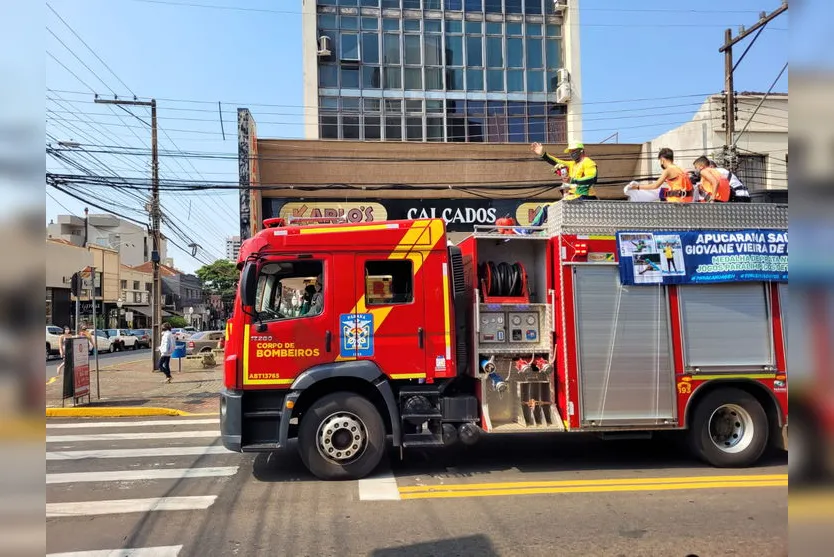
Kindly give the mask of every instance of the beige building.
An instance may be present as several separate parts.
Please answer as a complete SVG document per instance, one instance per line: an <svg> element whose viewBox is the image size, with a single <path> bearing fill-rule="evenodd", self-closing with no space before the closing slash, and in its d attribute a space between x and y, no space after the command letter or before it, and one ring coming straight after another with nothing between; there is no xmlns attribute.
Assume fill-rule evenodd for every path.
<svg viewBox="0 0 834 557"><path fill-rule="evenodd" d="M45 247L46 265L46 324L60 326L74 326L73 318L75 309L70 289L72 275L91 266L93 261L93 256L88 250L71 244L69 242L48 240Z"/></svg>
<svg viewBox="0 0 834 557"><path fill-rule="evenodd" d="M738 158L737 174L755 197L756 192L776 194L787 189L788 137L788 93L772 93L765 98L763 93L740 93L737 97L737 119L735 123ZM691 120L645 144L642 160L643 164L641 175L659 175L660 169L657 160L658 149L669 147L675 151L675 161L685 168L691 168L694 160L703 154L721 163L726 142L724 119L725 97L717 94L707 98Z"/></svg>

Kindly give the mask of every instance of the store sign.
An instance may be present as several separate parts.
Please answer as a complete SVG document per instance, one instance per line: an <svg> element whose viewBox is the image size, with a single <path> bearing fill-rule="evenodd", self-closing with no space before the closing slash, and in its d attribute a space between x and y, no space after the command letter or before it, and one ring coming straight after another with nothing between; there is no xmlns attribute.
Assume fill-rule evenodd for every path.
<svg viewBox="0 0 834 557"><path fill-rule="evenodd" d="M455 232L465 232L474 230L474 225L494 225L497 219L509 215L515 218L520 225L528 225L546 201L474 199L390 199L370 201L311 200L304 201L276 198L264 199L264 212L265 218L277 216L287 219L291 217L304 218L342 218L351 223L376 222L388 220L407 220L431 218L441 218L447 223L447 230Z"/></svg>
<svg viewBox="0 0 834 557"><path fill-rule="evenodd" d="M788 282L788 235L787 231L753 229L730 231L711 231L707 230L666 232L632 231L617 233L617 243L621 284L626 285L653 284L701 284L705 283L765 281Z"/></svg>
<svg viewBox="0 0 834 557"><path fill-rule="evenodd" d="M81 301L79 310L81 314L86 315L91 315L93 311L93 302L88 300L89 301ZM95 313L100 316L102 312L102 302L96 299L95 304Z"/></svg>

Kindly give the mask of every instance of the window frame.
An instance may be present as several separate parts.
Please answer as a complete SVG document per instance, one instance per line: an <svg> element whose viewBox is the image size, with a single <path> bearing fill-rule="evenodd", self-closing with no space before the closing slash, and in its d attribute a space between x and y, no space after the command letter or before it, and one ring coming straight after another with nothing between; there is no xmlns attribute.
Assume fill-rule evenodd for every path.
<svg viewBox="0 0 834 557"><path fill-rule="evenodd" d="M322 311L314 315L294 315L279 317L271 317L263 315L264 297L267 293L265 281L261 281L263 277L270 278L275 278L280 276L276 274L268 275L261 273L262 265L258 270L258 279L256 289L256 304L254 307L256 321L264 323L273 323L284 322L299 319L311 319L325 315L327 308L326 294L322 303ZM322 275L322 293L326 292L325 288L327 284L326 263L325 258L314 258L301 260L277 259L269 260L264 264L275 263L290 263L294 266L301 261L305 264L318 263L320 267L319 273ZM272 309L280 310L280 303L277 307L274 305L276 296L280 298L280 292L276 294L276 281L279 285L285 278L305 278L312 275L306 274L303 276L290 276L284 275L279 279L274 280L268 293ZM294 267L293 273L296 272Z"/></svg>
<svg viewBox="0 0 834 557"><path fill-rule="evenodd" d="M363 291L365 298L367 307L402 306L415 304L415 287L416 283L414 273L414 263L409 259L400 259L396 260L384 259L374 259L368 258L363 263ZM407 291L410 298L408 301L400 302L372 302L367 289L367 277L369 276L368 265L369 264L380 264L396 266L400 266L406 264L408 265L408 278L410 282L410 289ZM394 273L392 273L392 288L394 280Z"/></svg>

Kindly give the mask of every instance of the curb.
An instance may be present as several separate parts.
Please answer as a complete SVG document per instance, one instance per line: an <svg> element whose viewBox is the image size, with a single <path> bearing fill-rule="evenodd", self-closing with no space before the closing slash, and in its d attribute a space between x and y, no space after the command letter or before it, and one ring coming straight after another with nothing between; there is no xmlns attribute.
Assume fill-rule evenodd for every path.
<svg viewBox="0 0 834 557"><path fill-rule="evenodd" d="M168 408L156 407L69 407L65 408L46 408L46 417L130 417L153 416L191 416L198 415L186 411Z"/></svg>

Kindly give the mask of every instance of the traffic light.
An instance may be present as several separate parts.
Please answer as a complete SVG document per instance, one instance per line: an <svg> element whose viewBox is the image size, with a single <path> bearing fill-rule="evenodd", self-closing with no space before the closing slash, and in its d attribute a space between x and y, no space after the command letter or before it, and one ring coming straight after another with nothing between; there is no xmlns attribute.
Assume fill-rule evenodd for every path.
<svg viewBox="0 0 834 557"><path fill-rule="evenodd" d="M71 280L71 292L74 297L79 297L81 293L82 281L80 274L77 272L72 275Z"/></svg>

